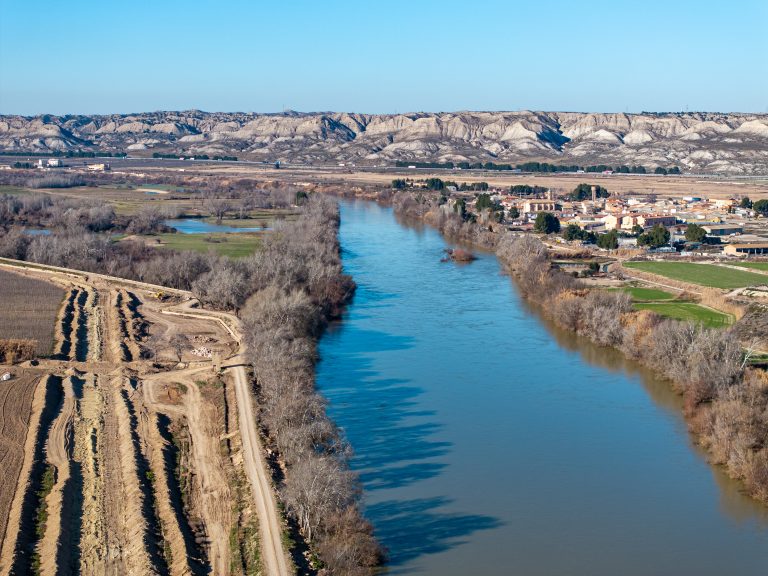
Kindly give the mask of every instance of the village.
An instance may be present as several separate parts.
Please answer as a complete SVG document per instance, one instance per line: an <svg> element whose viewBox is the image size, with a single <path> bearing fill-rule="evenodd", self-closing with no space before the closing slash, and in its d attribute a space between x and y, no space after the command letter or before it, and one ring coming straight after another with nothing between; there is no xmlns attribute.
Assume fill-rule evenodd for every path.
<svg viewBox="0 0 768 576"><path fill-rule="evenodd" d="M564 232L556 241L598 250L637 249L653 254L718 257L743 257L768 254L768 222L765 201L752 202L747 196L735 194L728 198L711 198L695 195L676 197L659 194L636 194L612 193L601 185L581 184L567 192L536 186L516 185L509 188L489 187L484 181L469 186L431 180L406 182L410 187L443 190L446 209L455 211L466 210L467 217L481 221L487 220L505 225L509 230L525 232ZM552 227L542 228L536 224L542 214L553 215L559 223ZM658 235L663 241L643 242L643 235L655 228L667 231ZM612 243L598 242L601 236L609 233L615 239Z"/></svg>

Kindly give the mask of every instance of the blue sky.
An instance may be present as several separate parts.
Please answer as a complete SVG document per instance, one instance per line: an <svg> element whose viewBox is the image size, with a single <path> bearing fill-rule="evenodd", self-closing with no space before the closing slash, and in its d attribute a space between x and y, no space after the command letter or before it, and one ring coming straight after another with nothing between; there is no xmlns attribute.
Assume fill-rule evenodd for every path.
<svg viewBox="0 0 768 576"><path fill-rule="evenodd" d="M725 3L706 0L585 1L569 0L314 1L136 0L128 2L0 0L0 113L98 113L188 109L271 112L287 108L304 111L328 110L378 113L463 110L673 111L690 110L768 112L768 0L738 0Z"/></svg>

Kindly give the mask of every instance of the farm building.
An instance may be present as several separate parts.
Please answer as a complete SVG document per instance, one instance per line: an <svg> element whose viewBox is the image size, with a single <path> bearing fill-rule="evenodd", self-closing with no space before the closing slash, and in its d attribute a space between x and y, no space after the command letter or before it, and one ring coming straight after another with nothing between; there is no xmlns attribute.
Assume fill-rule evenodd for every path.
<svg viewBox="0 0 768 576"><path fill-rule="evenodd" d="M727 245L724 249L724 253L732 255L736 255L740 256L752 254L768 254L768 242L756 242L754 243L744 243L734 244L734 243Z"/></svg>

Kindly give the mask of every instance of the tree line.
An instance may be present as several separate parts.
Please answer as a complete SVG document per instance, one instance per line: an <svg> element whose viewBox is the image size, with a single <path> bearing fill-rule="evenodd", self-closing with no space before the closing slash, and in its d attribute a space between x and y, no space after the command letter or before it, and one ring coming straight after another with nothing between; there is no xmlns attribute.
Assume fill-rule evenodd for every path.
<svg viewBox="0 0 768 576"><path fill-rule="evenodd" d="M583 172L596 173L610 171L618 173L635 174L650 174L652 170L641 165L630 166L626 165L613 166L602 164L588 166L556 164L532 161L514 165L507 163L483 162L431 162L397 161L394 166L404 168L413 167L423 169L475 169L499 171L508 171L517 170L523 172L552 173L585 171ZM668 168L659 166L653 170L653 174L681 174L680 167L674 166Z"/></svg>
<svg viewBox="0 0 768 576"><path fill-rule="evenodd" d="M44 152L40 151L4 151L0 150L0 155L5 156L10 156L43 157L66 158L84 158L107 157L123 158L127 156L127 152L93 151L86 151L78 149L79 150L55 151Z"/></svg>
<svg viewBox="0 0 768 576"><path fill-rule="evenodd" d="M634 311L629 294L602 290L586 290L571 276L550 266L546 247L534 237L506 234L498 243L497 254L513 273L523 294L540 302L545 313L563 327L590 339L599 345L619 348L629 357L652 367L671 382L676 391L683 395L692 426L717 463L724 464L730 475L743 481L752 496L768 501L768 396L764 393L768 385L768 377L764 371L748 368L749 352L742 348L739 336L743 332L739 323L731 329L708 329L696 324L663 318L649 311Z"/></svg>
<svg viewBox="0 0 768 576"><path fill-rule="evenodd" d="M551 266L545 245L532 235L515 235L510 232L496 233L483 223L461 222L428 198L403 195L395 198L394 206L397 213L420 218L448 235L492 249L513 274L523 295L535 299L545 313L561 326L588 338L599 345L617 347L628 357L646 364L667 380L684 399L686 415L691 427L716 464L722 464L731 476L741 481L753 497L768 503L768 393L768 372L749 366L753 353L768 341L768 323L763 309L752 309L729 329L708 329L699 324L663 318L650 311L634 311L630 296L623 292L587 289L569 274Z"/></svg>
<svg viewBox="0 0 768 576"><path fill-rule="evenodd" d="M305 197L300 215L295 221L278 221L263 243L263 249L240 261L216 255L167 251L160 253L141 242L112 242L107 234L94 232L114 225L111 207L73 203L66 208L50 196L32 195L21 197L0 197L0 223L8 217L19 223L61 218L70 224L49 235L29 236L18 226L0 227L0 256L108 274L176 288L192 290L202 303L212 308L236 310L242 319L261 412L260 420L283 465L284 476L279 486L281 501L318 558L315 569L324 568L333 574L370 575L384 555L360 509L360 486L356 475L348 469L350 447L325 411L326 402L314 388L314 370L317 359L316 342L327 322L339 315L341 308L354 292L354 281L342 272L337 235L339 217L336 203L316 195ZM126 226L138 226L144 216L138 213ZM294 195L292 187L285 192Z"/></svg>
<svg viewBox="0 0 768 576"><path fill-rule="evenodd" d="M176 159L189 158L193 157L197 160L205 160L228 161L234 162L239 160L236 156L219 155L215 155L212 157L206 154L199 154L190 153L185 156L180 154L170 153L164 153L154 152L152 157L156 159Z"/></svg>

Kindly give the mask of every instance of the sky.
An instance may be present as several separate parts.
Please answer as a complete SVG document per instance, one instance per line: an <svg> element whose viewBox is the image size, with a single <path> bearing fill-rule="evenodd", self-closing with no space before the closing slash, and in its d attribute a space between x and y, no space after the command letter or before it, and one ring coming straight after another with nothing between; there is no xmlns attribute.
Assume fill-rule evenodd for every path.
<svg viewBox="0 0 768 576"><path fill-rule="evenodd" d="M594 111L616 112L673 111L768 112L768 0L643 0L463 0L272 1L196 0L66 1L0 0L0 114L93 114L196 109L211 111L274 112L285 110L385 113L422 111L495 110Z"/></svg>

